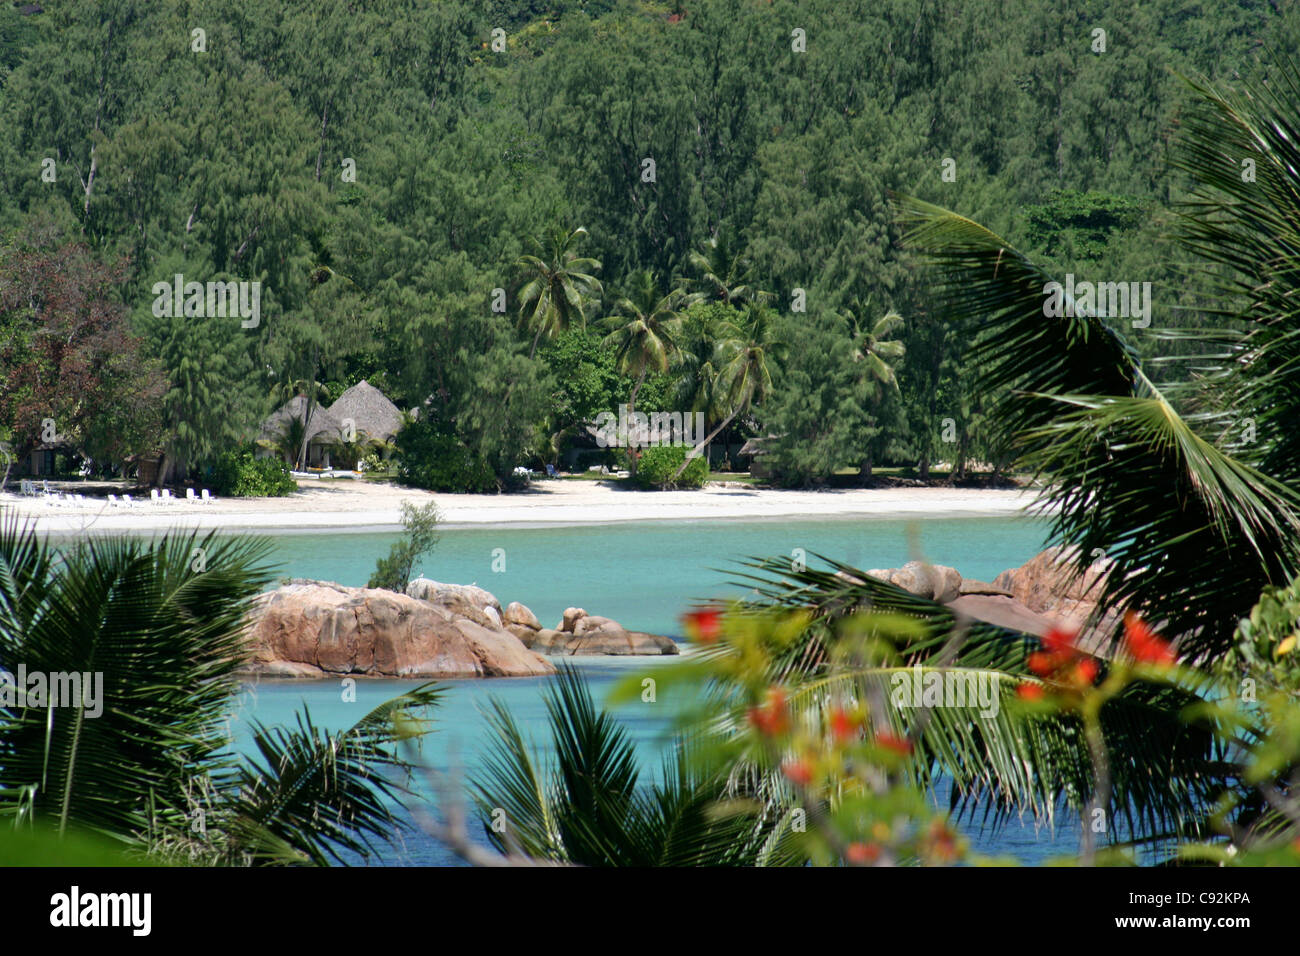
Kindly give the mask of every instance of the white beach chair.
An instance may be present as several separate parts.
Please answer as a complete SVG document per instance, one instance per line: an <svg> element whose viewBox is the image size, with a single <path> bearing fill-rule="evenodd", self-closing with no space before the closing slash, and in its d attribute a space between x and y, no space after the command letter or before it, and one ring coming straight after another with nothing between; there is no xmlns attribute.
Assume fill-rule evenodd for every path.
<svg viewBox="0 0 1300 956"><path fill-rule="evenodd" d="M163 500L159 490L155 488L150 488L150 498L151 504L156 505L161 504Z"/></svg>
<svg viewBox="0 0 1300 956"><path fill-rule="evenodd" d="M135 506L135 502L130 494L122 494L122 502L126 507L131 508Z"/></svg>
<svg viewBox="0 0 1300 956"><path fill-rule="evenodd" d="M205 504L210 504L216 500L216 497L212 495L208 489L204 488L202 491L200 500Z"/></svg>
<svg viewBox="0 0 1300 956"><path fill-rule="evenodd" d="M194 502L199 500L193 488L187 486L186 491L186 502Z"/></svg>
<svg viewBox="0 0 1300 956"><path fill-rule="evenodd" d="M118 507L120 503L118 498L116 494L110 493L107 496L107 500L110 507Z"/></svg>

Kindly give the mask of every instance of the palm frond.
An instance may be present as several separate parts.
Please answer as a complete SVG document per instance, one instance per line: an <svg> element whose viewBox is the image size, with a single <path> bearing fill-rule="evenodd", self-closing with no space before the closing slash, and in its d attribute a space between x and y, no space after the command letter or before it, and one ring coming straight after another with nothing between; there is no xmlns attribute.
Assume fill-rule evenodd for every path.
<svg viewBox="0 0 1300 956"><path fill-rule="evenodd" d="M1093 795L1092 765L1078 720L1068 715L1026 716L1012 703L1015 686L1037 679L1027 666L1028 655L1041 648L1037 638L982 622L960 621L951 609L878 580L853 567L818 555L829 567L793 570L786 558L751 559L736 583L759 592L748 606L757 611L774 606L805 610L813 615L803 640L778 661L771 679L790 687L792 706L812 712L806 719L821 721L821 709L849 697L871 682L886 693L897 668L879 666L855 670L829 666L837 638L834 624L862 611L908 616L918 625L896 647L904 670L920 667L922 672L972 671L997 679L1001 692L996 713L986 717L978 706L925 708L925 725L915 748L914 783L932 787L942 775L951 781L952 809L998 827L1023 811L1050 822L1063 804L1079 811ZM1155 687L1137 684L1108 702L1102 712L1103 729L1110 752L1125 756L1112 767L1110 818L1125 823L1109 835L1114 839L1149 842L1197 827L1231 775L1221 740L1206 727L1189 726L1182 718L1184 710L1200 701L1201 687ZM910 734L916 717L894 709L892 731ZM959 626L963 637L955 649L950 643Z"/></svg>
<svg viewBox="0 0 1300 956"><path fill-rule="evenodd" d="M946 315L969 324L975 342L970 355L971 367L980 369L982 390L990 395L993 415L1010 434L1020 436L1023 451L1032 451L1033 443L1023 438L1024 433L1048 424L1060 410L1040 396L1067 394L1132 395L1136 382L1137 359L1133 350L1110 324L1094 315L1080 314L1051 317L1044 314L1045 286L1056 279L999 236L963 216L913 198L900 197L900 217L910 227L906 240L937 273L936 297Z"/></svg>
<svg viewBox="0 0 1300 956"><path fill-rule="evenodd" d="M1144 382L1146 394L1127 397L1055 396L1052 403L1062 410L1055 421L1032 434L1037 451L1027 461L1054 479L1038 503L1052 515L1052 538L1079 546L1080 572L1095 548L1102 548L1114 565L1097 600L1099 608L1127 607L1140 611L1168 634L1180 636L1179 652L1190 657L1220 654L1230 647L1238 620L1248 614L1265 585L1291 579L1300 565L1300 498L1291 489L1228 455L1198 434L1154 387Z"/></svg>
<svg viewBox="0 0 1300 956"><path fill-rule="evenodd" d="M286 850L300 862L318 865L346 861L343 850L369 858L376 840L387 840L404 825L394 811L402 796L411 793L403 778L413 767L396 753L395 744L426 729L417 712L436 705L444 692L432 682L382 703L345 732L333 736L314 724L308 710L298 715L296 728L252 726L256 756L244 755L235 777L239 795L222 808L232 851L255 863L284 862Z"/></svg>
<svg viewBox="0 0 1300 956"><path fill-rule="evenodd" d="M270 579L270 569L261 564L267 545L248 539L197 538L193 535L168 536L155 544L136 539L90 539L64 554L57 571L46 566L44 580L29 579L25 597L14 600L12 583L42 563L41 551L10 535L0 536L0 576L10 582L0 622L0 666L47 675L79 675L83 706L28 700L0 712L0 787L10 792L30 787L33 814L62 829L75 824L121 835L145 832L155 811L180 817L186 813L188 786L197 766L219 778L224 772L223 708L236 687L235 673L246 653L241 635L252 598ZM195 553L203 552L206 570L195 571ZM62 687L76 691L71 676Z"/></svg>

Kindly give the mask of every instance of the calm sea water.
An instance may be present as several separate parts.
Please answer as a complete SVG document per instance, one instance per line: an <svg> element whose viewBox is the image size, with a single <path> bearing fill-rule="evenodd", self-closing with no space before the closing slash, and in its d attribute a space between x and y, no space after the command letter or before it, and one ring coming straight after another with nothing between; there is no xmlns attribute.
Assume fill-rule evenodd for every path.
<svg viewBox="0 0 1300 956"><path fill-rule="evenodd" d="M966 576L990 581L1000 571L1021 564L1042 547L1043 524L1027 518L924 519L920 520L857 519L644 523L554 528L449 528L422 568L427 576L447 582L480 584L506 603L516 599L530 606L546 626L553 624L570 604L619 620L626 627L677 635L679 615L695 600L743 594L733 582L740 558L791 554L802 548L812 566L818 552L865 569L898 566L915 557L956 567ZM491 697L504 701L544 758L550 751L543 696L546 678L443 681L448 694L432 715L436 729L423 743L423 759L432 767L463 779L479 767L489 736L483 712ZM410 681L359 681L354 702L346 702L339 680L306 682L262 681L248 686L231 721L235 745L248 747L251 719L267 724L293 723L295 712L305 706L320 727L344 729L386 698L417 685ZM389 533L275 535L275 556L284 574L361 586L397 536ZM1067 818L1054 831L1015 821L995 832L981 832L976 823L964 827L979 851L1034 862L1077 850L1077 826ZM654 704L631 703L616 710L637 750L645 774L656 774L676 704L662 690ZM576 660L600 702L617 680L670 665L673 659ZM415 830L371 860L388 865L443 865L458 862L438 843ZM941 785L934 798L942 805L947 794Z"/></svg>
<svg viewBox="0 0 1300 956"><path fill-rule="evenodd" d="M694 600L743 594L743 589L727 586L743 569L739 563L749 556L791 558L800 548L811 566L817 552L862 569L899 567L912 558L954 566L965 576L990 581L1003 570L1021 565L1041 548L1045 525L1029 518L898 519L857 519L620 523L598 526L511 529L465 528L445 530L434 552L423 560L422 573L441 582L476 583L495 594L503 605L518 600L531 608L545 626L555 626L567 606L614 618L627 628L676 635L679 616ZM362 586L397 536L393 533L311 534L276 536L276 558L289 576L331 580L347 586Z"/></svg>

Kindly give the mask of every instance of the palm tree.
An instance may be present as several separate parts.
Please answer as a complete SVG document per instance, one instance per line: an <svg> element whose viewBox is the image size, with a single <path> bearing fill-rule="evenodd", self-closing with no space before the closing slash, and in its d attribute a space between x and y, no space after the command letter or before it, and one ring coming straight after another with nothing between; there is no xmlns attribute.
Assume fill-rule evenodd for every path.
<svg viewBox="0 0 1300 956"><path fill-rule="evenodd" d="M1134 609L1172 635L1186 671L1166 683L1131 682L1100 708L1103 746L1112 753L1104 802L1110 840L1158 850L1182 839L1213 834L1212 817L1221 806L1237 807L1234 824L1262 818L1243 765L1260 728L1199 722L1190 715L1209 697L1232 698L1237 689L1216 684L1210 664L1236 646L1239 625L1265 588L1295 581L1300 570L1300 440L1292 429L1300 399L1287 376L1300 349L1294 305L1300 278L1294 267L1300 209L1300 145L1289 131L1300 84L1292 74L1268 90L1235 99L1198 85L1203 107L1185 126L1189 158L1180 161L1199 184L1180 241L1202 259L1239 309L1229 316L1249 331L1220 337L1225 357L1214 375L1159 387L1148 377L1131 345L1102 317L1086 313L1051 319L1043 313L1044 285L1052 276L1001 238L955 213L903 199L912 243L937 264L950 314L978 317L975 365L1022 465L1041 475L1053 543L1074 546L1080 572L1100 547L1112 561L1094 623L1114 608ZM1033 677L1030 658L1044 646L1035 636L980 622L830 559L824 569L793 569L786 556L753 563L738 585L758 591L750 609L797 608L808 622L766 676L789 687L793 706L812 711L851 685L888 674L837 668L841 623L863 607L911 623L898 648L905 667L976 670L1010 689ZM1006 710L995 720L978 720L959 708L932 708L912 726L909 771L924 784L943 774L952 781L954 807L998 823L1026 810L1048 820L1063 802L1081 812L1101 791L1078 715L1060 712L1018 720ZM608 792L629 793L607 735L569 718L573 705L553 709L556 727L582 728L557 737L564 776L534 773L513 726L502 724L503 747L480 805L504 806L530 828L510 837L540 855L568 850L564 821L580 815L575 806L595 808L600 841L570 822L591 858L616 859L606 849L622 830L626 815L606 812ZM1245 396L1257 419L1276 426L1244 444L1223 427ZM1297 767L1289 763L1270 768L1265 783L1284 792ZM1240 182L1241 156L1255 159L1257 183ZM1268 818L1290 842L1298 827L1278 813ZM1280 644L1263 650L1270 661L1285 652Z"/></svg>
<svg viewBox="0 0 1300 956"><path fill-rule="evenodd" d="M950 781L952 809L996 828L1026 812L1051 822L1063 804L1078 811L1096 796L1097 775L1076 714L1027 715L1012 704L1021 683L1037 680L1029 664L1042 645L1034 636L965 617L953 608L907 592L842 562L818 556L828 567L793 569L787 556L749 562L734 584L757 593L742 609L747 614L782 610L806 616L802 634L770 662L765 681L786 687L794 726L824 726L824 713L836 700L869 698L872 689L888 698L893 675L918 667L921 675L957 673L978 676L998 689L1000 707L991 720L974 704L928 708L906 717L898 708L884 707L873 729L912 739L907 771L913 782L928 789L942 777ZM1117 757L1110 762L1109 802L1104 805L1112 838L1157 850L1179 836L1199 833L1240 767L1230 762L1231 749L1208 725L1185 720L1186 709L1202 702L1203 687L1135 682L1107 702L1100 715L1106 745ZM895 629L897 660L845 661L845 655L862 646L862 621L875 619ZM1104 678L1108 662L1096 660Z"/></svg>
<svg viewBox="0 0 1300 956"><path fill-rule="evenodd" d="M900 392L894 365L905 353L905 344L890 339L902 326L904 319L892 309L873 324L868 319L870 304L855 299L843 315L854 343L853 361L862 363L864 379L873 385L871 392L874 400L878 405L885 391ZM869 446L864 448L859 474L863 479L870 478L872 469L871 450Z"/></svg>
<svg viewBox="0 0 1300 956"><path fill-rule="evenodd" d="M551 230L545 240L532 239L537 255L522 255L515 264L524 274L524 284L520 292L520 319L524 326L536 330L529 357L535 355L539 341L544 337L548 339L567 328L575 318L585 324L585 301L602 295L601 283L592 275L602 267L598 260L578 256L574 248L588 233L582 226L569 232L557 227Z"/></svg>
<svg viewBox="0 0 1300 956"><path fill-rule="evenodd" d="M910 198L900 200L911 244L933 264L946 314L974 319L972 365L1020 465L1041 478L1040 507L1051 516L1049 543L1069 547L1079 574L1101 548L1111 563L1092 624L1117 609L1133 610L1177 638L1177 654L1197 677L1167 685L1131 684L1100 711L1105 745L1113 754L1107 818L1127 819L1130 842L1149 846L1211 831L1212 812L1226 793L1251 813L1242 761L1259 734L1247 727L1226 738L1219 729L1183 720L1188 708L1207 697L1236 694L1213 683L1212 664L1236 647L1239 626L1266 588L1287 585L1300 573L1300 440L1289 424L1300 414L1300 395L1289 378L1300 349L1294 302L1300 289L1294 249L1300 248L1300 145L1291 133L1300 80L1293 67L1270 87L1235 97L1194 83L1199 105L1184 124L1180 166L1196 185L1175 239L1203 264L1208 287L1234 306L1214 312L1244 333L1212 333L1218 364L1185 381L1155 383L1114 322L1085 307L1058 318L1044 315L1045 285L1057 278L1002 238L958 214ZM953 778L958 805L989 797L1006 813L1017 807L1044 814L1060 799L1082 810L1095 786L1078 724L1059 715L1014 728L987 721L949 727L914 754L917 773L941 769ZM1026 657L1042 645L1032 636L962 620L951 610L831 561L830 570L792 572L785 558L760 563L753 577L764 603L812 609L822 622L864 606L906 614L924 626L903 649L909 663L936 667L939 649L959 638L954 665L989 668L1013 682L1027 678ZM826 626L813 626L783 661L785 675L821 675L834 639ZM1256 420L1258 440L1243 443L1230 428L1246 408ZM1253 159L1258 179L1243 183L1241 158ZM1273 768L1282 788L1295 767Z"/></svg>
<svg viewBox="0 0 1300 956"><path fill-rule="evenodd" d="M710 301L733 306L739 306L748 302L762 304L770 300L772 294L755 289L751 282L752 266L741 250L737 249L730 233L723 231L704 244L700 249L691 251L688 256L688 263L696 274L693 283L696 287L687 299L687 304Z"/></svg>
<svg viewBox="0 0 1300 956"><path fill-rule="evenodd" d="M720 329L715 362L717 373L712 390L728 411L721 422L693 448L671 479L675 482L699 453L724 429L735 419L760 403L771 392L773 364L784 352L784 344L777 338L774 313L764 305L750 304L733 319L726 320Z"/></svg>
<svg viewBox="0 0 1300 956"><path fill-rule="evenodd" d="M319 402L329 396L325 385L313 377L303 378L290 377L276 383L271 390L272 402L278 404L289 401L300 395L304 397L300 418L284 426L281 433L268 443L263 441L264 447L269 447L284 455L287 465L301 469L306 467L309 441L308 424ZM312 355L318 355L318 350L314 350Z"/></svg>
<svg viewBox="0 0 1300 956"><path fill-rule="evenodd" d="M19 692L14 703L0 702L0 816L66 833L93 829L154 858L215 864L328 863L350 853L370 855L374 838L388 838L402 827L390 804L406 791L400 775L408 768L391 750L401 737L394 720L438 699L432 684L393 699L342 733L324 733L303 713L296 728L253 727L256 756L231 754L226 725L240 687L238 671L248 655L243 634L254 597L271 580L266 543L239 537L172 535L154 543L133 537L87 539L71 550L55 551L12 515L0 522L0 664L13 675L21 663L29 674L85 674L80 707Z"/></svg>
<svg viewBox="0 0 1300 956"><path fill-rule="evenodd" d="M642 786L634 748L625 730L607 713L596 708L584 681L574 669L564 667L547 693L546 702L555 760L547 766L529 748L517 723L500 701L493 701L489 719L494 735L482 770L469 780L487 837L498 850L541 860L592 866L753 866L761 859L772 824L751 808L721 816L713 811L729 791L724 769L711 770L691 753L688 742L680 740L664 763L661 780ZM505 830L492 826L504 809Z"/></svg>
<svg viewBox="0 0 1300 956"><path fill-rule="evenodd" d="M720 378L717 362L720 355L718 347L719 324L711 312L691 308L684 313L678 344L673 356L673 371L676 377L674 398L679 408L704 413L706 423L712 424L722 419L729 411L723 407L725 402L718 389Z"/></svg>
<svg viewBox="0 0 1300 956"><path fill-rule="evenodd" d="M297 417L286 418L278 433L271 439L259 438L257 444L274 452L281 457L289 467L293 468L302 445L306 429L301 419Z"/></svg>
<svg viewBox="0 0 1300 956"><path fill-rule="evenodd" d="M616 301L614 314L603 320L610 331L604 340L615 347L617 368L623 373L636 378L628 403L629 416L635 410L636 399L649 371L667 372L682 322L676 309L683 296L678 289L661 296L655 274L645 269L632 277L628 294ZM634 448L629 455L631 473L635 474L637 456Z"/></svg>

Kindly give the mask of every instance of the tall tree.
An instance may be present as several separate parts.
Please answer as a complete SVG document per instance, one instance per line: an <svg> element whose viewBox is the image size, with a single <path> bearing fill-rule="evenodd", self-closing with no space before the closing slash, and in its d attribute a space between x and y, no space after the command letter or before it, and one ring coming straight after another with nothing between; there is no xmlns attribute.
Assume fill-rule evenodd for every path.
<svg viewBox="0 0 1300 956"><path fill-rule="evenodd" d="M544 238L532 240L536 254L521 255L516 264L524 275L524 282L518 294L520 302L519 316L525 327L535 331L529 357L534 356L539 342L542 338L550 339L567 328L576 319L579 324L585 324L585 308L588 301L602 294L601 283L592 274L600 269L601 263L593 258L579 257L575 247L588 233L582 226L567 232L555 226Z"/></svg>
<svg viewBox="0 0 1300 956"><path fill-rule="evenodd" d="M614 347L619 370L635 379L628 403L629 416L635 410L637 397L648 373L652 371L667 372L680 332L681 320L677 310L683 296L678 288L661 295L656 276L648 270L642 270L632 277L627 293L615 302L615 313L603 321L610 330L605 341ZM630 471L635 474L637 455L635 448L630 455Z"/></svg>
<svg viewBox="0 0 1300 956"><path fill-rule="evenodd" d="M719 424L693 448L671 479L675 482L694 458L724 429L734 420L762 401L771 391L774 366L786 349L776 329L775 315L766 305L750 304L734 318L727 320L721 329L718 345L717 377L712 390L727 409L727 414Z"/></svg>
<svg viewBox="0 0 1300 956"><path fill-rule="evenodd" d="M891 397L899 394L895 365L905 354L905 343L891 339L904 325L903 317L892 310L873 322L870 316L870 304L855 300L844 315L854 344L853 359L861 365L861 378L867 385L865 396L872 406L870 410L874 419L878 409ZM872 450L868 438L861 447L860 476L865 479L870 478L872 469Z"/></svg>

